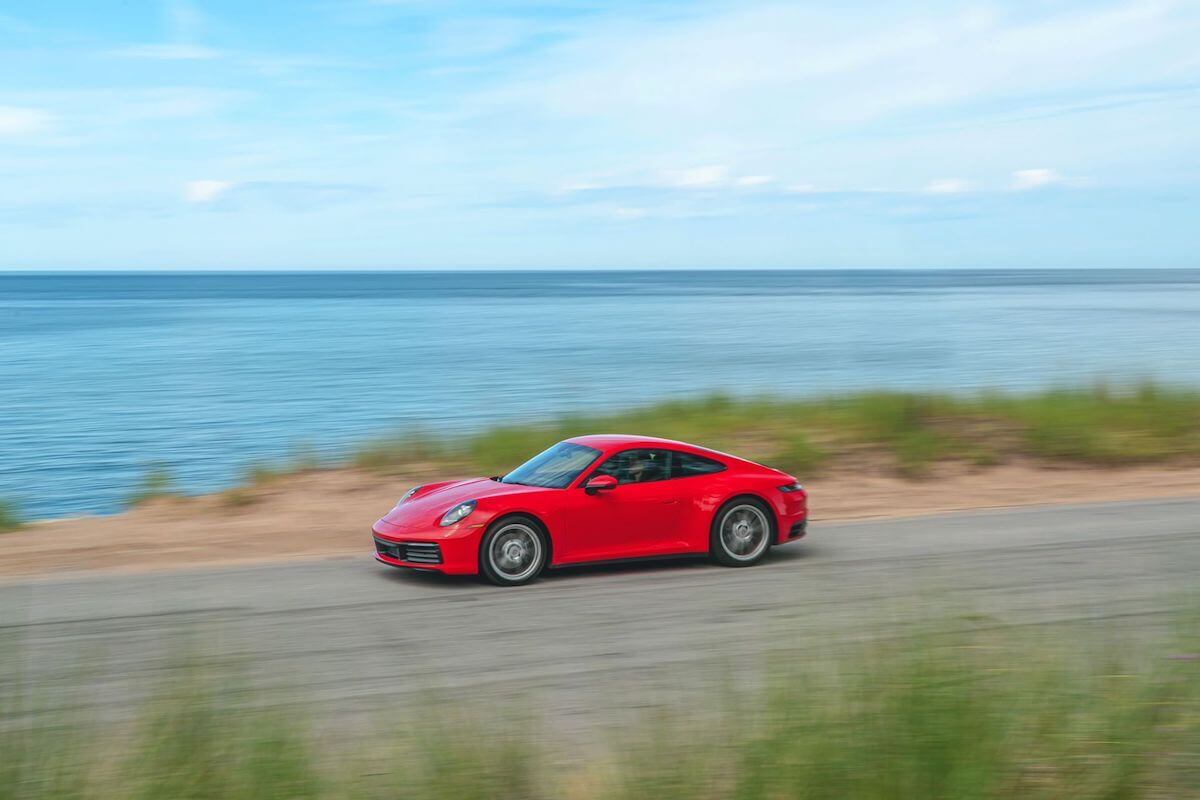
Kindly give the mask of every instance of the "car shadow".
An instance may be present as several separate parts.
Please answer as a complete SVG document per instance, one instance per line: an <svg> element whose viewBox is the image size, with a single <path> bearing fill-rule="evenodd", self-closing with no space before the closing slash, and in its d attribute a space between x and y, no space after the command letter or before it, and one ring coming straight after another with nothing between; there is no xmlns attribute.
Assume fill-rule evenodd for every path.
<svg viewBox="0 0 1200 800"><path fill-rule="evenodd" d="M547 570L541 575L540 580L551 581L593 576L617 575L631 573L646 573L658 571L678 571L691 570L696 571L710 568L714 566L703 556L679 556L673 557L639 559L566 565Z"/></svg>
<svg viewBox="0 0 1200 800"><path fill-rule="evenodd" d="M811 558L819 552L819 548L808 542L792 542L785 546L776 546L772 550L765 563L780 562L786 563Z"/></svg>
<svg viewBox="0 0 1200 800"><path fill-rule="evenodd" d="M548 569L534 583L566 581L574 579L660 572L713 571L728 569L708 560L705 555L687 555L565 565ZM451 576L436 572L392 567L380 565L384 578L409 585L449 590L475 589L491 585L476 576ZM775 547L762 565L797 562L812 557L815 553L810 544L793 544L793 547Z"/></svg>
<svg viewBox="0 0 1200 800"><path fill-rule="evenodd" d="M411 586L419 586L453 591L458 590L477 589L484 585L482 581L475 576L446 575L439 572L412 569L380 564L376 562L381 577L386 580Z"/></svg>
<svg viewBox="0 0 1200 800"><path fill-rule="evenodd" d="M687 555L685 556L663 557L566 565L545 571L539 580L560 580L583 577L645 573L660 571L682 572L686 571L723 570L728 568L712 563L705 555ZM811 556L808 546L776 547L762 564L795 562Z"/></svg>

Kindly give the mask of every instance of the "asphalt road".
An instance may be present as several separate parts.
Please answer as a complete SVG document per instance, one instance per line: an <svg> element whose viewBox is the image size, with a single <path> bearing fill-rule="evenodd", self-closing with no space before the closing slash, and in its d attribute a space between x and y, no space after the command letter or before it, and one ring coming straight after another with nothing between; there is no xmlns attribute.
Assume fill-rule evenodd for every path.
<svg viewBox="0 0 1200 800"><path fill-rule="evenodd" d="M997 625L1118 624L1145 630L1165 621L1171 607L1193 602L1200 585L1200 499L969 512L898 520L814 525L807 540L776 549L767 563L751 569L727 569L692 560L554 571L528 588L500 589L465 580L393 570L371 560L367 533L361 558L153 574L68 577L0 584L0 654L4 680L21 680L57 706L93 706L118 713L191 656L209 665L236 667L257 702L307 702L322 714L347 715L393 703L448 696L504 705L535 702L565 722L588 725L596 711L628 712L738 679L772 653L802 659L844 637L885 635L903 620L950 617Z"/></svg>

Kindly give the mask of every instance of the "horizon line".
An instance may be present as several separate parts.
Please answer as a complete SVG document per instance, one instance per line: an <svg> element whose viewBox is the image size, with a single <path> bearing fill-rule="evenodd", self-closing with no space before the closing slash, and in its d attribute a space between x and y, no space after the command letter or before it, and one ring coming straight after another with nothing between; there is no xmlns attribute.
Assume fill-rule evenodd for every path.
<svg viewBox="0 0 1200 800"><path fill-rule="evenodd" d="M1192 266L1051 266L877 267L625 267L607 266L579 267L392 267L367 268L312 267L198 268L194 267L116 268L0 268L0 276L17 275L101 275L174 274L184 275L227 274L436 274L448 273L467 274L492 273L606 273L761 272L783 273L792 272L828 273L835 272L1064 272L1116 272L1120 271L1181 272L1200 270L1200 265Z"/></svg>

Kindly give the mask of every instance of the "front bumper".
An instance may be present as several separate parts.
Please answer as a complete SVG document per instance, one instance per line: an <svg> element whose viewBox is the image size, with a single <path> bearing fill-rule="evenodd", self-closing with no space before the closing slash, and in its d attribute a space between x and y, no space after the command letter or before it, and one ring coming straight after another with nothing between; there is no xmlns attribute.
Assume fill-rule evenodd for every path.
<svg viewBox="0 0 1200 800"><path fill-rule="evenodd" d="M380 519L372 528L376 560L390 566L455 575L472 575L478 573L478 550L483 526L453 526L431 530L399 529Z"/></svg>

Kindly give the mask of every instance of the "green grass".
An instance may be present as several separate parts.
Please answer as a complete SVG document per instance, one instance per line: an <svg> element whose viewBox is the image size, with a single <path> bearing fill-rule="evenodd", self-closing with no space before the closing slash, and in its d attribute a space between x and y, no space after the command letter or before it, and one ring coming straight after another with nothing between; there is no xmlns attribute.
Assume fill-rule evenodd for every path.
<svg viewBox="0 0 1200 800"><path fill-rule="evenodd" d="M185 670L184 678L162 687L130 724L98 726L59 715L38 715L10 671L0 693L0 800L55 798L228 798L412 798L432 800L571 798L575 800L716 800L994 798L1129 800L1200 796L1200 659L1196 631L1139 646L1087 632L963 631L949 625L921 632L901 630L888 641L780 655L754 680L743 657L719 691L677 706L657 709L587 746L564 745L554 729L538 729L536 706L520 718L471 710L460 691L384 725L370 724L355 737L320 734L300 705L267 706L245 685Z"/></svg>
<svg viewBox="0 0 1200 800"><path fill-rule="evenodd" d="M507 425L457 437L440 437L417 429L367 442L350 454L349 465L376 473L413 475L457 473L504 474L555 441L585 433L624 432L682 440L738 454L806 478L838 466L861 470L862 459L884 463L899 475L922 479L939 463L953 462L986 467L1020 457L1040 462L1105 467L1158 463L1200 463L1200 391L1147 384L1118 388L1101 384L1088 389L1052 390L1028 394L983 393L972 395L890 392L871 392L807 399L769 397L738 399L718 394L690 400L675 400L609 413L567 415L538 424ZM256 492L289 475L327 467L310 449L301 449L279 464L253 464L246 469L242 486L225 492L221 502L231 509L257 503ZM179 494L168 470L157 465L148 471L130 498L130 505ZM0 503L0 531L14 516L11 504Z"/></svg>
<svg viewBox="0 0 1200 800"><path fill-rule="evenodd" d="M1200 392L1146 384L1124 388L1098 387L1023 394L984 393L975 395L875 392L811 399L762 398L737 400L720 394L693 400L677 400L606 414L566 416L539 424L505 426L454 439L416 433L368 443L352 459L354 466L384 473L410 472L416 468L445 467L492 474L509 470L552 442L582 433L623 432L679 439L734 452L804 476L857 457L880 457L890 462L897 473L918 478L939 462L954 461L984 466L1015 458L1099 466L1200 460Z"/></svg>
<svg viewBox="0 0 1200 800"><path fill-rule="evenodd" d="M406 471L424 464L439 464L461 462L462 454L456 451L452 443L418 432L408 432L373 441L359 448L353 455L351 461L353 466L371 471L383 473Z"/></svg>
<svg viewBox="0 0 1200 800"><path fill-rule="evenodd" d="M11 500L0 498L0 533L17 530L23 526L24 521L17 503Z"/></svg>
<svg viewBox="0 0 1200 800"><path fill-rule="evenodd" d="M167 467L163 465L156 464L147 469L137 486L127 500L127 506L134 507L153 500L179 496L180 494L173 476Z"/></svg>
<svg viewBox="0 0 1200 800"><path fill-rule="evenodd" d="M1006 415L1022 428L1025 443L1031 453L1047 458L1106 464L1154 462L1200 453L1200 395L1194 392L1168 390L1150 383L1129 390L1115 391L1101 385L1089 391L1054 391L1019 401L1012 398L994 398L984 406L994 413Z"/></svg>

